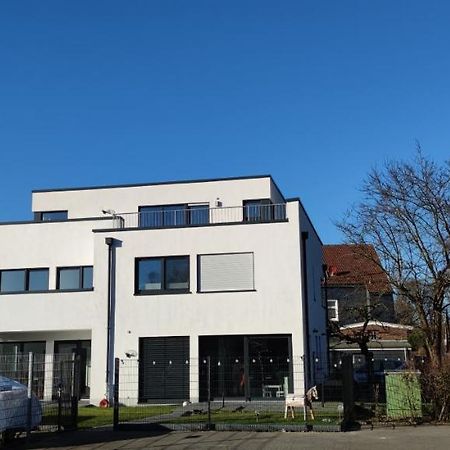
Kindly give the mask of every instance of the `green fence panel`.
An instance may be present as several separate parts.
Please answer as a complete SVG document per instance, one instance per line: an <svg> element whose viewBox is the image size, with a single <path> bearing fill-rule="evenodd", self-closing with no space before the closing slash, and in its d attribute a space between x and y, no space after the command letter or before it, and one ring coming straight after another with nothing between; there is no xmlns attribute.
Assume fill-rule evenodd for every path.
<svg viewBox="0 0 450 450"><path fill-rule="evenodd" d="M412 419L422 417L422 409L421 392L419 378L420 372L404 371L400 372L385 372L386 402L386 411L388 419L396 420L401 419Z"/></svg>

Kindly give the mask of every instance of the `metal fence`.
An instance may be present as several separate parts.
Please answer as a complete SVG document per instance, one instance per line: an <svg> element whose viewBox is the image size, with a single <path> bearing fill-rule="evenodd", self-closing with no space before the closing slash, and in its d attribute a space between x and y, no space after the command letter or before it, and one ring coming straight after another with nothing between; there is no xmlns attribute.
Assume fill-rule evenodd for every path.
<svg viewBox="0 0 450 450"><path fill-rule="evenodd" d="M5 437L11 437L20 431L29 433L34 430L56 431L76 427L78 410L80 362L74 355L65 354L55 355L46 355L29 353L24 354L0 355L0 433Z"/></svg>
<svg viewBox="0 0 450 450"><path fill-rule="evenodd" d="M200 359L179 361L162 359L145 362L134 359L116 360L116 373L115 426L145 425L162 426L172 429L280 429L303 430L311 424L338 428L343 416L342 391L341 385L331 392L329 386L325 392L323 382L311 387L306 403L304 389L305 379L304 362L302 358L288 358L222 359L206 357Z"/></svg>
<svg viewBox="0 0 450 450"><path fill-rule="evenodd" d="M343 401L345 408L344 426L352 427L356 424L371 426L369 427L402 424L415 424L430 420L429 409L429 400L424 395L422 387L424 381L421 371L416 368L413 361L403 361L398 365L396 359L383 358L383 365L375 359L368 361L360 354L347 355L343 354L335 366L327 379L327 383L341 383L343 390Z"/></svg>
<svg viewBox="0 0 450 450"><path fill-rule="evenodd" d="M143 363L136 359L116 360L115 427L143 425L162 426L171 429L222 429L298 430L313 429L336 431L365 426L381 426L401 424L417 424L427 419L427 402L422 393L420 371L403 367L393 370L385 370L382 374L370 371L369 366L367 378L361 377L361 364L355 369L352 356L343 356L339 368L309 383L305 394L305 368L303 358L286 359L264 358L250 360L206 358L195 360L176 361L154 360Z"/></svg>
<svg viewBox="0 0 450 450"><path fill-rule="evenodd" d="M113 227L118 229L125 228L161 228L180 227L199 226L211 224L246 223L254 223L283 221L286 220L286 204L252 204L252 205L229 207L215 207L211 208L205 205L194 205L186 207L150 207L142 208L140 212L128 213L111 213L113 218Z"/></svg>

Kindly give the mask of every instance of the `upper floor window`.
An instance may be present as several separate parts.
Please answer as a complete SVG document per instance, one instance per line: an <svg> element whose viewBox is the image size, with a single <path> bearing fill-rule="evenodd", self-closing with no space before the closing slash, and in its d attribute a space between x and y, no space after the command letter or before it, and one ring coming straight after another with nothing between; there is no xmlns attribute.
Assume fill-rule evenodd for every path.
<svg viewBox="0 0 450 450"><path fill-rule="evenodd" d="M36 212L35 215L35 220L44 222L49 221L60 221L67 220L68 218L68 211L66 210L63 210L59 211L48 211Z"/></svg>
<svg viewBox="0 0 450 450"><path fill-rule="evenodd" d="M171 257L143 258L136 259L135 293L142 294L172 293L184 293L189 291L189 278L190 273L189 266L189 256L175 256Z"/></svg>
<svg viewBox="0 0 450 450"><path fill-rule="evenodd" d="M334 299L330 299L327 301L328 305L328 319L331 321L338 321L339 319L338 304L338 300Z"/></svg>
<svg viewBox="0 0 450 450"><path fill-rule="evenodd" d="M39 268L37 269L20 269L4 270L0 271L0 292L4 293L8 292L47 291L49 283L49 272L48 268Z"/></svg>
<svg viewBox="0 0 450 450"><path fill-rule="evenodd" d="M245 291L251 291L255 289L254 282L254 253L231 253L227 254L220 254L198 255L198 292L222 292Z"/></svg>
<svg viewBox="0 0 450 450"><path fill-rule="evenodd" d="M273 204L270 199L260 199L258 200L245 200L243 203L243 218L245 222L265 222L277 220L282 220L286 218L286 213L285 204Z"/></svg>
<svg viewBox="0 0 450 450"><path fill-rule="evenodd" d="M205 204L177 204L175 205L143 206L139 208L139 227L144 228L160 228L178 226L209 224L209 205Z"/></svg>
<svg viewBox="0 0 450 450"><path fill-rule="evenodd" d="M78 266L76 267L64 267L58 268L57 273L57 290L85 290L93 288L93 266Z"/></svg>

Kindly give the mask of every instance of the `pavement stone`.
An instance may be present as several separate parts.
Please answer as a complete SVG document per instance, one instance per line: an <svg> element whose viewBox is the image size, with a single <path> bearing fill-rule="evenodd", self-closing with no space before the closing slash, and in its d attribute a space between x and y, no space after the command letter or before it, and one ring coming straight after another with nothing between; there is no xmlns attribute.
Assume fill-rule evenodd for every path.
<svg viewBox="0 0 450 450"><path fill-rule="evenodd" d="M418 427L406 426L393 428L382 428L343 433L296 432L261 432L231 431L219 432L215 431L197 432L163 432L127 431L95 430L67 432L58 434L34 435L28 444L23 440L17 440L7 449L59 450L145 450L149 449L162 450L168 449L181 450L189 449L198 450L216 449L275 450L305 449L336 450L359 450L363 449L378 450L397 449L420 450L448 450L450 446L450 425L439 426L423 425Z"/></svg>

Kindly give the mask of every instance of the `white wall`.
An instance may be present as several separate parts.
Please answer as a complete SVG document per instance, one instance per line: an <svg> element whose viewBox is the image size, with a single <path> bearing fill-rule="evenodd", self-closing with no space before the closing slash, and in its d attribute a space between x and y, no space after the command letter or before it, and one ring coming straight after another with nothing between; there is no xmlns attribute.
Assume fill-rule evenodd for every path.
<svg viewBox="0 0 450 450"><path fill-rule="evenodd" d="M124 359L126 349L138 350L139 337L189 335L191 358L198 358L198 337L202 335L257 334L292 334L293 355L298 357L304 355L300 245L300 228L309 230L310 223L302 214L297 202L288 202L287 207L288 222L261 224L243 224L184 228L99 232L93 233L92 229L105 229L111 225L109 221L85 221L0 225L0 269L50 267L50 290L56 287L56 266L94 265L94 292L34 293L0 295L0 337L17 336L32 336L31 332L49 332L48 341L53 339L56 332L73 331L81 340L87 332L92 338L91 401L96 404L105 394L105 373L106 365L108 250L104 237L112 237L122 242L116 250L116 328L115 355ZM33 193L33 211L69 209L69 217L99 216L101 209L113 208L118 212L137 211L139 205L209 202L212 207L218 196L224 206L240 206L245 199L271 198L276 203L284 199L268 177L252 179L138 187ZM206 253L248 252L254 252L255 292L223 293L197 293L197 255ZM134 296L135 257L190 255L191 294ZM314 271L309 280L310 299L315 294L320 303L320 274ZM319 243L310 231L312 250L310 268L318 266ZM313 306L310 319L312 326L320 326L320 315ZM296 390L304 389L301 377L294 380Z"/></svg>
<svg viewBox="0 0 450 450"><path fill-rule="evenodd" d="M302 204L299 201L300 225L301 232L308 232L308 237L306 243L308 295L309 338L310 346L310 364L313 380L316 384L328 373L328 361L326 309L321 293L321 280L323 273L323 260L322 243Z"/></svg>
<svg viewBox="0 0 450 450"><path fill-rule="evenodd" d="M119 213L138 212L138 206L192 203L207 203L214 208L217 197L222 202L222 206L241 206L244 199L253 199L272 198L272 194L278 203L281 199L279 192L272 187L272 183L269 177L260 178L216 181L207 182L152 185L133 187L120 187L104 189L71 190L63 191L34 192L32 198L32 211L68 210L68 218L95 217L102 215L102 209L112 209Z"/></svg>
<svg viewBox="0 0 450 450"><path fill-rule="evenodd" d="M294 205L288 205L289 222L280 223L156 230L143 230L103 233L95 233L96 274L106 274L107 248L104 240L106 236L120 240L120 245L116 250L117 266L115 355L123 359L127 350L139 350L139 338L157 336L190 336L190 356L195 360L198 356L198 336L205 335L261 334L292 334L293 356L303 356L302 313L300 282L300 266L298 242L298 213ZM255 292L197 293L197 255L205 253L225 253L230 252L254 252ZM190 255L190 294L152 295L134 295L135 257L167 256L172 255ZM97 294L106 296L106 286L102 285ZM296 383L299 389L303 388L303 383Z"/></svg>

